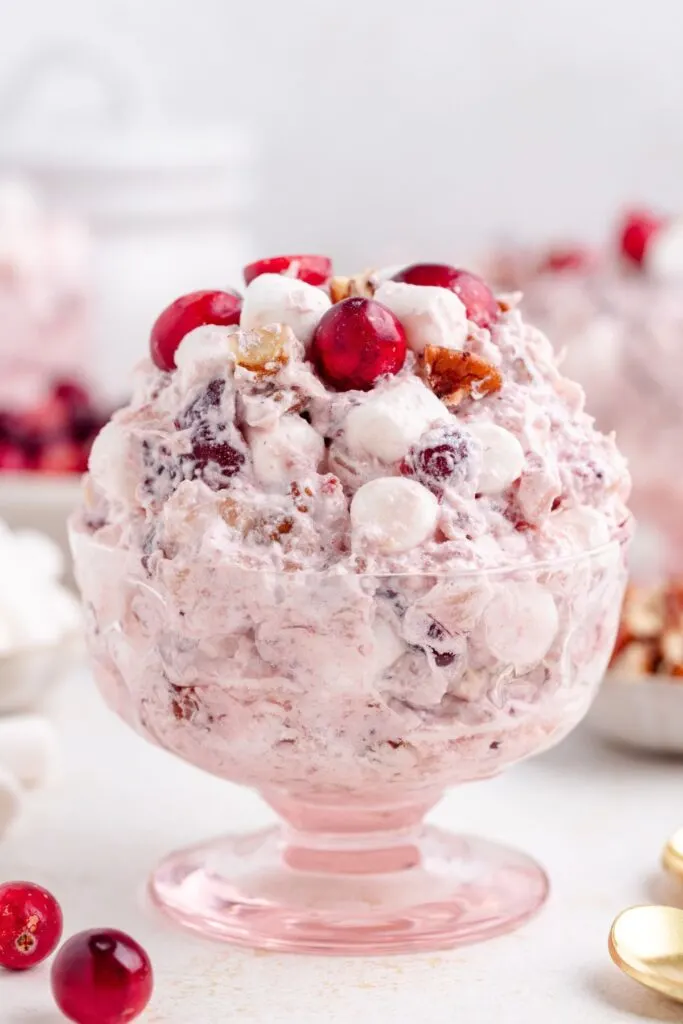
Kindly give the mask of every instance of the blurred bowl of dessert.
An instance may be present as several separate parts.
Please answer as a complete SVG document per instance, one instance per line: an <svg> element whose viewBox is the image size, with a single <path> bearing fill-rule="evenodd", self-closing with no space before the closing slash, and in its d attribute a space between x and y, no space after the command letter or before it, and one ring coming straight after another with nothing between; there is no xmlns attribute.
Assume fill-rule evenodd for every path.
<svg viewBox="0 0 683 1024"><path fill-rule="evenodd" d="M588 723L595 732L613 742L650 751L673 754L683 754L683 579L669 579L666 583L644 585L630 584L626 594L617 641L605 682L589 714Z"/></svg>
<svg viewBox="0 0 683 1024"><path fill-rule="evenodd" d="M81 617L75 597L61 582L66 567L61 548L46 536L33 530L12 531L0 520L0 562L2 569L0 576L0 714L30 710L39 705L50 690L68 673L81 653Z"/></svg>
<svg viewBox="0 0 683 1024"><path fill-rule="evenodd" d="M683 219L660 217L643 210L625 214L608 243L601 248L570 244L533 250L520 247L495 254L493 275L501 287L523 291L522 307L528 318L550 336L563 354L563 370L585 387L587 408L603 430L616 432L619 445L628 458L633 480L631 507L640 521L661 532L666 540L668 571L683 570L677 563L683 559L683 483L672 470L678 459L683 415Z"/></svg>
<svg viewBox="0 0 683 1024"><path fill-rule="evenodd" d="M26 526L46 532L64 546L66 517L77 501L79 475L85 470L91 443L110 413L87 378L87 370L91 339L89 271L90 249L86 230L78 220L51 208L20 178L5 178L0 185L0 514L13 526Z"/></svg>

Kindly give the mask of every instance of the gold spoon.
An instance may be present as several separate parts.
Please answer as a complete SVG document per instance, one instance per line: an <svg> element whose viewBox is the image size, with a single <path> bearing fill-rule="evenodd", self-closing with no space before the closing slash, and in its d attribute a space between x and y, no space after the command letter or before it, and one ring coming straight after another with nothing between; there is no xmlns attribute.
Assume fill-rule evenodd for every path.
<svg viewBox="0 0 683 1024"><path fill-rule="evenodd" d="M662 857L663 864L666 869L680 878L683 878L683 829L679 829L669 840L664 849Z"/></svg>
<svg viewBox="0 0 683 1024"><path fill-rule="evenodd" d="M623 911L613 923L609 937L609 951L612 958L620 969L640 983L677 1001L683 1002L683 910L665 906L638 906Z"/></svg>

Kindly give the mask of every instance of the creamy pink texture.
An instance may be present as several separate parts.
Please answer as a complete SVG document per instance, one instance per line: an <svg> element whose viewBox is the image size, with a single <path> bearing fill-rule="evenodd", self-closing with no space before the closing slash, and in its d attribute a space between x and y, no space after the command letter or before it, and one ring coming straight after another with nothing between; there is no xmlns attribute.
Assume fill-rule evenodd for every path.
<svg viewBox="0 0 683 1024"><path fill-rule="evenodd" d="M683 550L683 533L680 510L683 506L683 485L673 469L678 463L683 422L681 396L681 353L683 349L683 280L660 280L644 268L631 268L608 254L584 270L538 272L538 256L522 252L506 259L506 277L523 291L523 314L547 332L561 356L561 367L584 387L588 408L602 430L615 430L619 446L628 459L634 485L631 504L638 517L663 529L671 540L672 555Z"/></svg>
<svg viewBox="0 0 683 1024"><path fill-rule="evenodd" d="M0 181L0 357L3 372L0 376L0 407L19 409L36 405L44 396L51 381L57 378L81 377L89 363L89 247L84 229L66 216L43 210L33 195L22 183Z"/></svg>
<svg viewBox="0 0 683 1024"><path fill-rule="evenodd" d="M610 655L624 582L623 543L629 534L627 471L612 439L598 433L583 409L582 389L559 374L549 341L511 308L490 331L469 324L464 348L499 370L504 384L497 393L466 398L450 411L417 373L419 358L410 352L402 371L366 392L336 392L323 385L291 331L280 332L279 356L258 372L239 364L264 338L233 329L203 328L184 339L173 375L142 363L131 404L117 414L95 444L82 510L72 528L76 570L87 608L90 644L100 685L116 710L159 744L217 774L265 789L353 791L363 786L419 788L485 776L552 743L571 728L585 711Z"/></svg>

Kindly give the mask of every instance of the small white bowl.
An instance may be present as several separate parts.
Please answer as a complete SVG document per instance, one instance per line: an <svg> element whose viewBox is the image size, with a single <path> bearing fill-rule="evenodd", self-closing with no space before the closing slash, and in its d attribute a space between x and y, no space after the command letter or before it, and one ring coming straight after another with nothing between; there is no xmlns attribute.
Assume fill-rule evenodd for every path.
<svg viewBox="0 0 683 1024"><path fill-rule="evenodd" d="M81 478L78 474L64 474L54 475L34 473L15 473L1 472L0 477L0 517L13 529L34 529L46 534L58 544L64 553L67 566L72 565L67 536L67 519L79 503Z"/></svg>
<svg viewBox="0 0 683 1024"><path fill-rule="evenodd" d="M69 673L81 658L83 651L83 640L79 635L69 634L60 643L26 648L0 655L0 714L12 713L31 710L39 706L49 691L58 685Z"/></svg>
<svg viewBox="0 0 683 1024"><path fill-rule="evenodd" d="M654 752L683 755L683 679L655 676L643 680L623 677L616 674L608 673L586 721L591 729L608 740L624 745Z"/></svg>

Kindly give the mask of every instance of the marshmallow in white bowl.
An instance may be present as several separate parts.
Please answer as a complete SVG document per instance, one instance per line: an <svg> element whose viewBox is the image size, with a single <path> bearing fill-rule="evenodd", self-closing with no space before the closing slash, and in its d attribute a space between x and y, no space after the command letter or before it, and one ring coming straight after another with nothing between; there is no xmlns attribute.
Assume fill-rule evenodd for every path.
<svg viewBox="0 0 683 1024"><path fill-rule="evenodd" d="M396 462L404 457L411 446L433 425L450 420L450 416L445 406L418 377L410 377L370 394L363 404L351 408L344 425L344 433L346 444L352 453L368 455L386 463Z"/></svg>
<svg viewBox="0 0 683 1024"><path fill-rule="evenodd" d="M46 717L34 713L0 716L0 768L9 773L25 787L30 788L45 784L55 774L59 761L59 749L57 735L54 727Z"/></svg>
<svg viewBox="0 0 683 1024"><path fill-rule="evenodd" d="M466 308L458 296L448 288L416 285L388 280L382 283L375 293L374 298L389 309L400 321L405 331L408 345L416 354L421 354L428 345L458 350L463 349L468 333Z"/></svg>
<svg viewBox="0 0 683 1024"><path fill-rule="evenodd" d="M511 432L495 424L486 422L467 423L467 429L482 445L482 465L476 491L486 496L500 493L519 477L525 464L525 455L520 443Z"/></svg>
<svg viewBox="0 0 683 1024"><path fill-rule="evenodd" d="M319 288L287 276L274 274L262 274L253 280L245 291L240 321L241 328L248 330L276 323L284 324L290 327L298 339L305 347L309 345L319 321L332 304L328 295Z"/></svg>
<svg viewBox="0 0 683 1024"><path fill-rule="evenodd" d="M401 477L382 477L370 481L359 488L352 500L350 514L354 541L360 541L385 553L396 553L408 550L424 542L435 530L439 513L439 503L432 493L416 481Z"/></svg>

